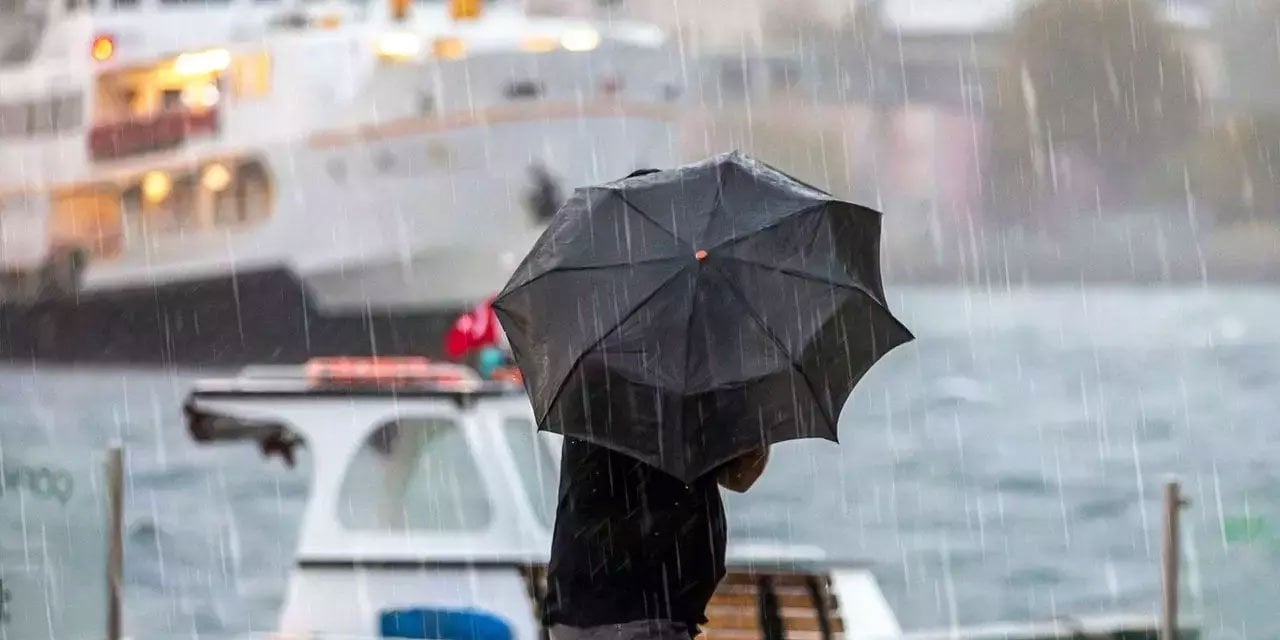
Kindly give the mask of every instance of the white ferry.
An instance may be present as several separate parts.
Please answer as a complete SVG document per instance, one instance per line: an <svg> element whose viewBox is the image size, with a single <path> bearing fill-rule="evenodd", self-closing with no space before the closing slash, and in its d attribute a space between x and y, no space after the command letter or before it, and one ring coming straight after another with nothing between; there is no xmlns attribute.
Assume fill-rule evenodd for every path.
<svg viewBox="0 0 1280 640"><path fill-rule="evenodd" d="M647 24L542 18L526 15L517 0L391 0L390 5L358 0L0 0L0 325L0 358L205 363L296 361L329 353L436 352L442 321L499 288L559 202L576 186L620 177L641 166L671 166L677 157L675 109L683 90L663 32Z"/></svg>
<svg viewBox="0 0 1280 640"><path fill-rule="evenodd" d="M189 431L197 442L257 441L265 451L289 452L304 446L310 459L311 483L291 576L275 639L433 638L447 640L547 640L543 611L545 576L558 491L559 437L538 432L526 396L517 382L483 381L469 368L417 359L355 360L316 360L304 366L251 367L232 379L203 381L191 392L186 405ZM902 623L884 596L869 563L834 559L819 549L778 541L743 542L731 538L727 561L729 573L710 604L704 637L714 640L902 640L1034 640L1054 638L1099 638L1157 640L1159 623L1154 613L917 631ZM1180 638L1198 638L1196 618L1183 616Z"/></svg>

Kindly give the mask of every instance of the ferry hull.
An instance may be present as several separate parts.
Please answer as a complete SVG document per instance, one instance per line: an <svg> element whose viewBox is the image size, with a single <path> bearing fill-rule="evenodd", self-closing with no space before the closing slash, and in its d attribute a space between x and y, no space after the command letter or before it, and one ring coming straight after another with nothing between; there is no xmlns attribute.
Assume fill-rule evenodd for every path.
<svg viewBox="0 0 1280 640"><path fill-rule="evenodd" d="M0 360L15 363L34 361L49 362L157 364L188 367L300 362L314 356L393 354L440 355L443 333L466 305L418 309L369 304L363 309L321 309L309 287L289 270L279 268L178 283L84 294L78 297L26 304L8 303L0 306Z"/></svg>

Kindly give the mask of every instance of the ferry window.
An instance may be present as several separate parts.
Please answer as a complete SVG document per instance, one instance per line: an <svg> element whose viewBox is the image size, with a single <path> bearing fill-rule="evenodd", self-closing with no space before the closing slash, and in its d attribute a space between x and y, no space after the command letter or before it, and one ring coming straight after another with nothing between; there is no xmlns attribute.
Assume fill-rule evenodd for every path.
<svg viewBox="0 0 1280 640"><path fill-rule="evenodd" d="M267 169L257 160L238 163L220 160L178 172L152 171L135 177L123 190L119 198L123 217L122 231L126 244L132 245L148 240L159 242L163 236L210 232L267 219L272 213L273 188Z"/></svg>
<svg viewBox="0 0 1280 640"><path fill-rule="evenodd" d="M466 441L465 434L455 422L442 419L406 418L385 425L374 432L353 459L344 478L339 498L338 519L343 526L358 530L472 531L484 528L491 519L491 508L478 466Z"/></svg>
<svg viewBox="0 0 1280 640"><path fill-rule="evenodd" d="M143 198L141 185L133 185L126 188L120 196L120 205L122 221L122 230L123 242L128 245L140 242L145 236L145 230L142 216L143 206Z"/></svg>
<svg viewBox="0 0 1280 640"><path fill-rule="evenodd" d="M518 469L526 497L539 521L548 527L553 526L558 497L558 485L559 479L558 466L552 456L548 444L539 434L533 421L525 418L510 418L504 421L503 430L507 445Z"/></svg>
<svg viewBox="0 0 1280 640"><path fill-rule="evenodd" d="M29 133L32 135L41 135L51 133L55 131L54 122L54 102L43 100L34 103L30 105L31 113L29 122L30 126Z"/></svg>
<svg viewBox="0 0 1280 640"><path fill-rule="evenodd" d="M17 104L0 104L0 137L26 136L29 130L29 120L30 110L24 102Z"/></svg>
<svg viewBox="0 0 1280 640"><path fill-rule="evenodd" d="M51 233L60 245L79 248L92 258L109 258L117 255L122 248L124 231L122 227L121 204L118 194L110 187L93 187L78 190L58 191L53 194Z"/></svg>
<svg viewBox="0 0 1280 640"><path fill-rule="evenodd" d="M271 214L273 193L269 174L261 163L255 161L242 164L236 172L234 190L237 203L236 210L237 222L247 222L264 219Z"/></svg>
<svg viewBox="0 0 1280 640"><path fill-rule="evenodd" d="M238 55L234 58L232 66L232 90L235 96L241 98L258 98L267 96L270 92L271 84L271 58L269 53L265 52L252 54Z"/></svg>
<svg viewBox="0 0 1280 640"><path fill-rule="evenodd" d="M83 100L81 96L76 95L65 97L57 100L54 106L53 118L55 128L59 130L71 129L79 126L82 122L83 108Z"/></svg>
<svg viewBox="0 0 1280 640"><path fill-rule="evenodd" d="M239 194L237 189L230 188L233 176L224 163L214 163L207 166L203 171L201 177L201 182L210 200L210 214L213 224L221 226L243 222L245 218L239 202Z"/></svg>
<svg viewBox="0 0 1280 640"><path fill-rule="evenodd" d="M169 199L163 204L168 205L164 208L165 218L158 226L173 231L194 230L200 228L197 207L197 192L198 186L195 176L188 174L173 179Z"/></svg>

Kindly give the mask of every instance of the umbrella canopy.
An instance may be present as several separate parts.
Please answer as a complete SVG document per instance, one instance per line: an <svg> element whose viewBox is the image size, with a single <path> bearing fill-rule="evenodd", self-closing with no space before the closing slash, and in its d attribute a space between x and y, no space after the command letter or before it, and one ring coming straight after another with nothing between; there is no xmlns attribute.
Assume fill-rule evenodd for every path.
<svg viewBox="0 0 1280 640"><path fill-rule="evenodd" d="M512 347L541 427L614 449L689 481L754 448L786 440L815 437L837 441L836 419L853 387L880 357L913 337L886 307L879 268L880 213L835 198L735 151L697 164L580 189L560 210L493 304Z"/></svg>

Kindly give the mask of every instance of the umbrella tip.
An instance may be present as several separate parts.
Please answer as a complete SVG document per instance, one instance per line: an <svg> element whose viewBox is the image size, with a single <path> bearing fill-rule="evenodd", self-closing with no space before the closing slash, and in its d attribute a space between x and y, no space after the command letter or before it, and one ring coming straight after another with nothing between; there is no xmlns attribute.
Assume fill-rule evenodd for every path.
<svg viewBox="0 0 1280 640"><path fill-rule="evenodd" d="M708 256L708 251L700 249L696 251L695 256L696 261L704 261Z"/></svg>

